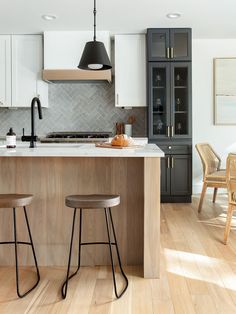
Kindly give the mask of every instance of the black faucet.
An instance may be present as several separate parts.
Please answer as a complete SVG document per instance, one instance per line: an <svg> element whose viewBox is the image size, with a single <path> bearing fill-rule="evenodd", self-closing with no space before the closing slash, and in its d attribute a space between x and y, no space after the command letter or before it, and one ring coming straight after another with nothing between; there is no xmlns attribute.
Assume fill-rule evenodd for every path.
<svg viewBox="0 0 236 314"><path fill-rule="evenodd" d="M30 148L34 148L35 146L35 142L36 138L35 133L35 103L37 103L39 119L42 119L42 111L40 99L38 97L34 97L32 100L31 105L31 133Z"/></svg>

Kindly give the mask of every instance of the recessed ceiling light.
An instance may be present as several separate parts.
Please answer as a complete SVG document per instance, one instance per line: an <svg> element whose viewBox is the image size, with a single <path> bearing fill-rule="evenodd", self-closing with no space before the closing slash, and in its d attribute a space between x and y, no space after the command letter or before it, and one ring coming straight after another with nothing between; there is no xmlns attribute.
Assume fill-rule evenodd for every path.
<svg viewBox="0 0 236 314"><path fill-rule="evenodd" d="M42 15L42 19L43 19L47 21L51 21L57 19L57 16L56 15L46 14L44 15Z"/></svg>
<svg viewBox="0 0 236 314"><path fill-rule="evenodd" d="M169 13L165 16L168 18L172 19L176 19L181 17L181 14L179 13Z"/></svg>

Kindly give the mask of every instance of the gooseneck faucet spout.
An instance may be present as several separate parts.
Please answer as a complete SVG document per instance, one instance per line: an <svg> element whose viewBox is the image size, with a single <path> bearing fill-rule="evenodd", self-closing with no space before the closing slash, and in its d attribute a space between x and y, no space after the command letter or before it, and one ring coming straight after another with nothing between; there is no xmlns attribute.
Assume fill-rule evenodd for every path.
<svg viewBox="0 0 236 314"><path fill-rule="evenodd" d="M35 104L37 104L38 110L39 119L42 119L42 111L40 99L38 97L34 97L31 102L31 135L30 148L34 148L35 146L36 137L35 136Z"/></svg>

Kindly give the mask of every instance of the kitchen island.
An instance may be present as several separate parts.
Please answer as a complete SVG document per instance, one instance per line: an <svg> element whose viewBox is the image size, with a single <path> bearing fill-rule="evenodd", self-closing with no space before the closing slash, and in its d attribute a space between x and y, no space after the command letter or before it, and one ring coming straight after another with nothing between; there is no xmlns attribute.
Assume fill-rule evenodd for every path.
<svg viewBox="0 0 236 314"><path fill-rule="evenodd" d="M30 193L34 195L34 200L28 211L31 228L39 264L43 266L65 266L67 261L73 210L65 206L65 196L72 194L118 194L122 197L120 205L112 209L122 261L123 265L134 265L143 264L144 278L158 278L160 254L159 247L160 243L160 158L164 156L163 152L154 144L148 144L142 147L134 149L120 149L96 148L94 144L38 144L37 148L29 149L27 143L18 145L16 149L6 149L4 146L0 147L0 193ZM83 241L106 241L106 230L103 211L98 209L94 211L86 210L83 223L82 237ZM106 265L110 264L108 247L104 246L88 246L83 248L82 255L82 265ZM1 218L0 239L12 239L12 211L3 209L0 213ZM0 257L1 265L9 265L10 261L14 262L13 249L6 247L0 249ZM21 248L21 265L32 265L32 259L29 248ZM18 238L22 241L27 239L25 229L18 227ZM24 224L22 210L17 210L19 226ZM74 244L78 247L78 220ZM75 249L72 264L76 264L77 249Z"/></svg>

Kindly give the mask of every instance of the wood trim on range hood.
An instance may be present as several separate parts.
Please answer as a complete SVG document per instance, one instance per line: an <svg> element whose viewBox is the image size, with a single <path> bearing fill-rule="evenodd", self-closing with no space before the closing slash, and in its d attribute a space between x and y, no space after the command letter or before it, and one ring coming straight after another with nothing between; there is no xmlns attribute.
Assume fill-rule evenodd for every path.
<svg viewBox="0 0 236 314"><path fill-rule="evenodd" d="M52 69L48 70L43 70L42 73L42 77L44 81L57 83L56 82L60 83L65 82L87 82L96 81L94 82L102 81L106 81L110 83L112 79L111 70L97 71L90 71L75 69Z"/></svg>

